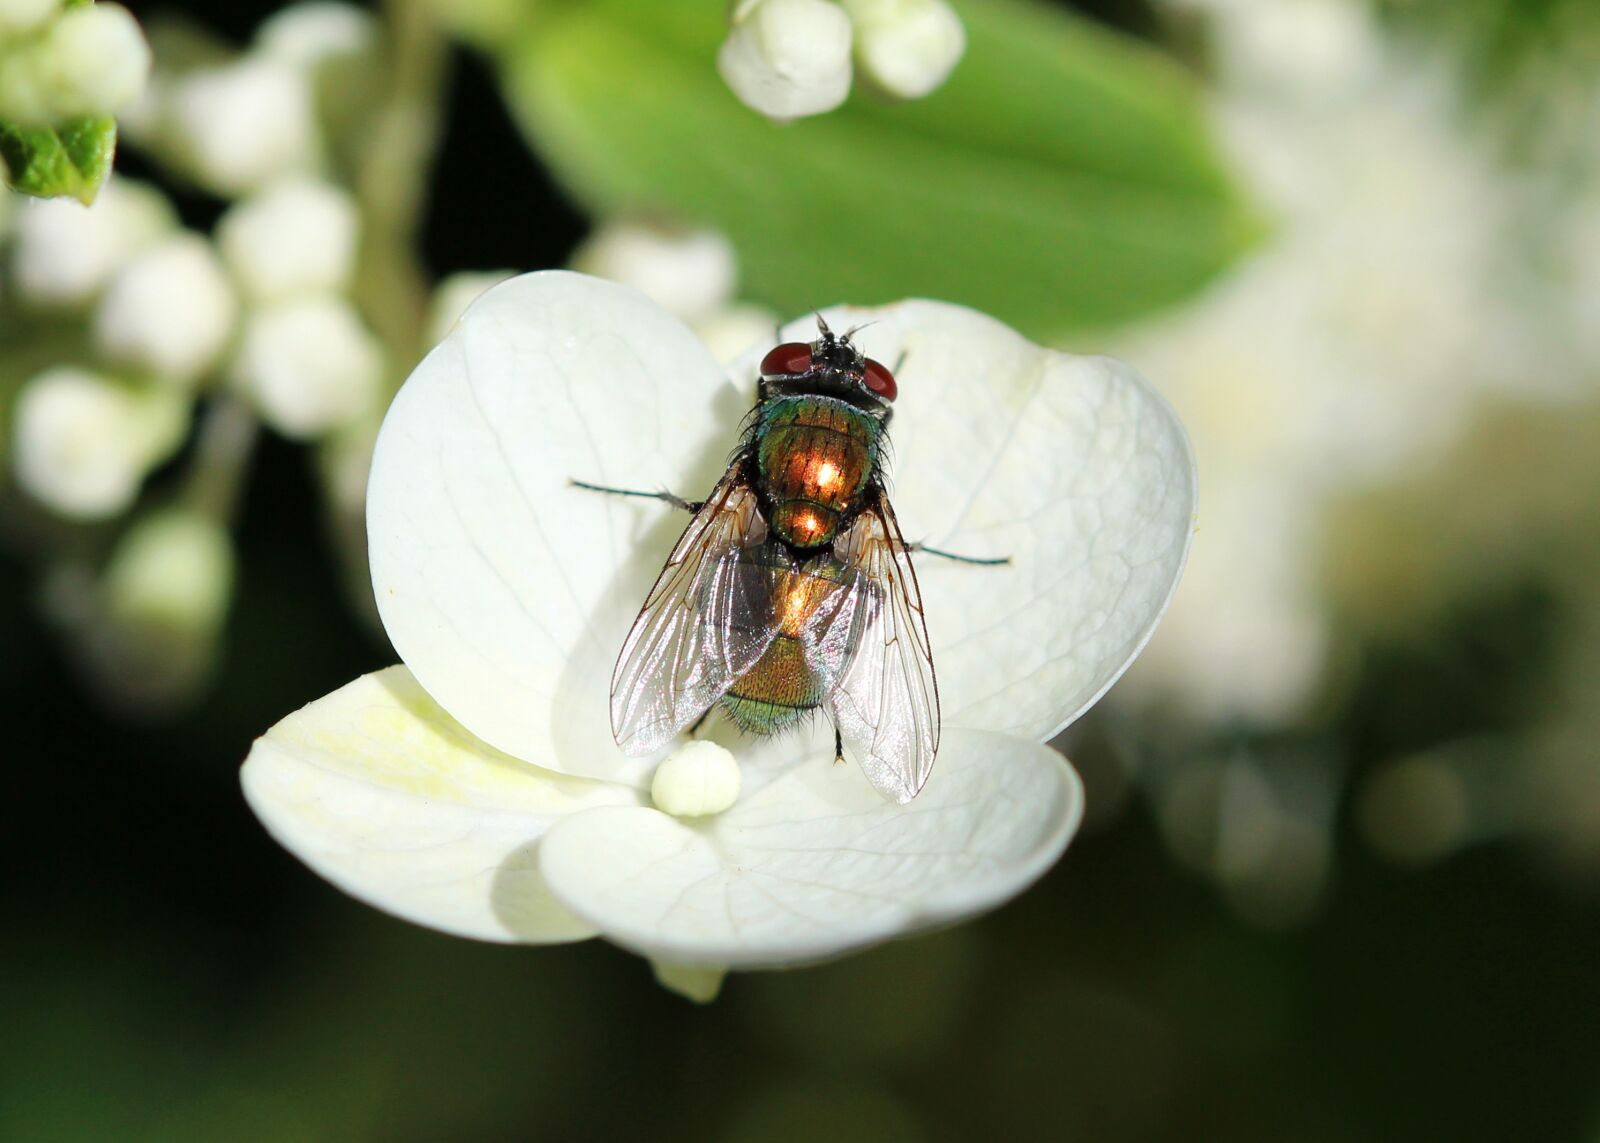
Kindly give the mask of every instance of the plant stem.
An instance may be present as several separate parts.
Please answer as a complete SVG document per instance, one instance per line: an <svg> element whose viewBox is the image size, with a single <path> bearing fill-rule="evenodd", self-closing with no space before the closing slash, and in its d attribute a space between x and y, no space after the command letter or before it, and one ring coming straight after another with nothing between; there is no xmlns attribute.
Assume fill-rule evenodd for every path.
<svg viewBox="0 0 1600 1143"><path fill-rule="evenodd" d="M370 139L354 177L354 187L365 229L354 291L357 304L388 349L391 385L394 389L427 348L423 343L431 287L417 252L422 209L439 131L442 91L448 63L448 43L420 0L384 0L383 9L387 22L391 56L387 90L374 118Z"/></svg>

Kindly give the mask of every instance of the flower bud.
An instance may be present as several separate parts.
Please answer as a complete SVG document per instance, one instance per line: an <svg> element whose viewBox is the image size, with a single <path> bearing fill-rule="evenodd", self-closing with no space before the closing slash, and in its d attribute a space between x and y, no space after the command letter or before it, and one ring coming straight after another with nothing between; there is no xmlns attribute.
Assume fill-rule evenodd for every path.
<svg viewBox="0 0 1600 1143"><path fill-rule="evenodd" d="M317 297L287 302L253 314L247 321L242 345L233 367L234 379L250 397L266 422L280 433L299 440L315 437L355 420L377 400L382 378L382 349L347 301L332 297Z"/></svg>
<svg viewBox="0 0 1600 1143"><path fill-rule="evenodd" d="M112 175L90 207L68 198L43 200L31 199L21 204L16 221L17 236L11 268L20 297L40 306L84 305L103 289L117 270L132 256L151 245L175 226L173 211L164 196L149 186Z"/></svg>
<svg viewBox="0 0 1600 1143"><path fill-rule="evenodd" d="M844 12L829 0L743 0L734 11L732 28L718 55L718 67L724 79L742 102L772 119L783 120L826 112L845 102L851 83L851 24Z"/></svg>
<svg viewBox="0 0 1600 1143"><path fill-rule="evenodd" d="M42 25L59 11L62 0L0 0L0 44L7 39L33 31Z"/></svg>
<svg viewBox="0 0 1600 1143"><path fill-rule="evenodd" d="M736 260L731 244L719 232L614 221L598 228L575 252L570 263L575 270L611 279L638 290L679 316L691 320L707 315L730 299L736 280Z"/></svg>
<svg viewBox="0 0 1600 1143"><path fill-rule="evenodd" d="M187 406L179 394L161 390L138 391L78 368L63 366L47 370L23 384L14 413L14 464L19 485L32 497L63 516L87 521L113 516L131 504L146 473L182 440Z"/></svg>
<svg viewBox="0 0 1600 1143"><path fill-rule="evenodd" d="M209 244L193 233L185 232L173 236L134 258L113 279L94 318L94 337L99 348L109 358L178 386L189 385L215 363L231 332L237 308L233 292Z"/></svg>
<svg viewBox="0 0 1600 1143"><path fill-rule="evenodd" d="M376 49L379 31L377 19L369 12L337 0L306 0L281 9L262 23L256 34L256 44L263 55L302 68L314 68L330 59L359 55Z"/></svg>
<svg viewBox="0 0 1600 1143"><path fill-rule="evenodd" d="M172 123L195 176L220 193L231 195L251 190L287 173L313 168L318 145L309 79L299 67L266 57L247 57L231 65L199 71L179 82L171 96Z"/></svg>
<svg viewBox="0 0 1600 1143"><path fill-rule="evenodd" d="M73 117L114 115L139 96L149 78L151 51L136 20L127 9L116 3L96 3L68 9L52 26L39 48L38 66L53 118L58 121Z"/></svg>
<svg viewBox="0 0 1600 1143"><path fill-rule="evenodd" d="M841 0L855 27L855 59L864 74L877 86L893 96L909 99L923 97L942 85L965 51L965 32L959 18L944 0Z"/></svg>
<svg viewBox="0 0 1600 1143"><path fill-rule="evenodd" d="M721 308L695 322L693 326L696 334L718 360L727 364L757 345L770 346L782 322L774 311L755 304L742 303Z"/></svg>
<svg viewBox="0 0 1600 1143"><path fill-rule="evenodd" d="M249 300L260 303L277 302L296 295L344 291L349 285L355 261L358 223L357 207L346 192L329 184L299 176L290 176L229 210L219 223L215 237L222 257Z"/></svg>
<svg viewBox="0 0 1600 1143"><path fill-rule="evenodd" d="M741 785L741 773L734 755L722 746L706 740L695 740L687 743L666 758L656 769L651 786L651 797L657 809L677 817L694 817L718 814L731 807L737 800Z"/></svg>
<svg viewBox="0 0 1600 1143"><path fill-rule="evenodd" d="M173 509L153 514L134 525L120 541L105 572L102 588L106 617L119 625L151 633L206 637L215 631L227 610L233 583L233 548L227 532L214 519L189 510Z"/></svg>
<svg viewBox="0 0 1600 1143"><path fill-rule="evenodd" d="M473 302L483 293L494 286L514 276L513 270L459 272L443 279L436 287L430 309L428 321L428 344L432 346L445 338L455 323Z"/></svg>

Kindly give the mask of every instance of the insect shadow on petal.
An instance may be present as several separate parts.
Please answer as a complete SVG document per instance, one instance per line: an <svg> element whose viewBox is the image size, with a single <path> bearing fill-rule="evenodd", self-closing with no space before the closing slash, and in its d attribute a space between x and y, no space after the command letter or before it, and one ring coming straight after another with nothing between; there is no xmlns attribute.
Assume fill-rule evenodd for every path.
<svg viewBox="0 0 1600 1143"><path fill-rule="evenodd" d="M779 343L761 361L758 395L726 472L705 500L693 503L671 493L620 489L574 480L574 486L598 492L660 499L692 514L623 644L611 681L611 724L618 746L631 755L649 754L700 722L717 703L743 731L776 734L821 708L834 725L836 760L850 756L879 791L903 804L920 792L934 765L941 735L938 687L912 552L918 550L970 564L1006 564L1009 559L976 559L906 543L885 490L886 435L898 389L892 372L853 345L854 329L836 335L819 315L816 341Z"/></svg>

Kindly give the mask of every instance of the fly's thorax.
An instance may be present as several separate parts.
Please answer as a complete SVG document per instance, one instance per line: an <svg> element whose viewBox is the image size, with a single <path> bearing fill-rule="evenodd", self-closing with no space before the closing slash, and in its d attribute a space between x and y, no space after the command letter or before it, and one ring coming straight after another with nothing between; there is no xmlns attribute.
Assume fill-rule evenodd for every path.
<svg viewBox="0 0 1600 1143"><path fill-rule="evenodd" d="M883 425L876 417L844 401L814 394L770 398L759 408L753 443L758 477L762 491L771 508L769 523L777 537L796 548L812 548L831 543L842 521L851 513L878 469Z"/></svg>

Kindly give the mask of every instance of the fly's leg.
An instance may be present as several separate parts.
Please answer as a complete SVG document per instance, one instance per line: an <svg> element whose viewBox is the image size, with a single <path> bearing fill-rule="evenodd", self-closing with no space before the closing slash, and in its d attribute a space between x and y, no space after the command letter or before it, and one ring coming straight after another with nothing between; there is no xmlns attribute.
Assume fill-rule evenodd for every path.
<svg viewBox="0 0 1600 1143"><path fill-rule="evenodd" d="M987 558L973 557L950 552L928 546L923 543L919 542L909 545L910 549L915 552L924 553L957 562L983 566L1002 566L1011 564L1011 557Z"/></svg>
<svg viewBox="0 0 1600 1143"><path fill-rule="evenodd" d="M693 739L703 724L705 723L713 708L709 707L687 727L685 732L688 737Z"/></svg>
<svg viewBox="0 0 1600 1143"><path fill-rule="evenodd" d="M676 508L692 513L698 512L704 505L704 501L690 501L666 491L647 491L624 489L600 485L575 479L568 479L571 485L578 488L602 493L615 495L657 499L667 503Z"/></svg>
<svg viewBox="0 0 1600 1143"><path fill-rule="evenodd" d="M835 765L841 764L845 762L841 733L837 726L835 726Z"/></svg>

